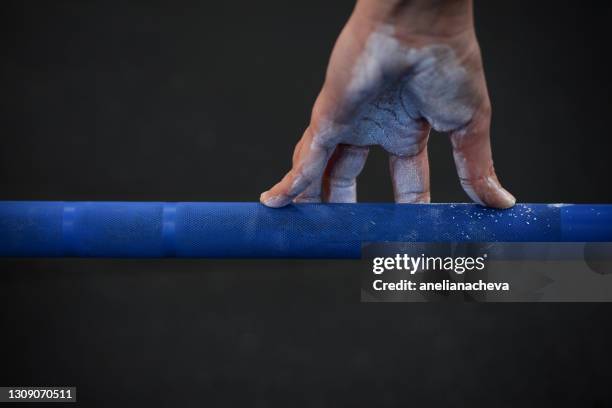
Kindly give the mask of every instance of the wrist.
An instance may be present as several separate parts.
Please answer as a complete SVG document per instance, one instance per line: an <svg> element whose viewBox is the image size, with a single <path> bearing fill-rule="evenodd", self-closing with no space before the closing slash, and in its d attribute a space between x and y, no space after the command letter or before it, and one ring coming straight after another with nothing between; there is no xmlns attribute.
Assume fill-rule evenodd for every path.
<svg viewBox="0 0 612 408"><path fill-rule="evenodd" d="M417 37L428 38L460 38L474 35L473 18L473 0L358 0L352 18L360 25L374 27L384 25L392 27L398 39L413 39Z"/></svg>

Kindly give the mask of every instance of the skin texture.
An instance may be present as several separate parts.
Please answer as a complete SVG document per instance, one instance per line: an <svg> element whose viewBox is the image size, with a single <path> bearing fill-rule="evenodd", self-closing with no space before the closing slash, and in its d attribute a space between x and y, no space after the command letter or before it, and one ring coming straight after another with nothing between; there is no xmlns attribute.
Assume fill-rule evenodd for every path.
<svg viewBox="0 0 612 408"><path fill-rule="evenodd" d="M369 147L377 144L388 152L395 201L399 203L425 203L430 201L429 170L426 146L431 128L450 134L459 179L468 196L479 204L500 208L510 208L515 202L514 197L501 187L493 167L489 133L491 113L479 48L473 28L471 0L409 1L361 0L358 4L334 47L328 68L325 83L314 105L310 123L294 150L292 168L279 183L261 195L261 203L271 207L280 207L293 202L356 202L356 179L365 164Z"/></svg>

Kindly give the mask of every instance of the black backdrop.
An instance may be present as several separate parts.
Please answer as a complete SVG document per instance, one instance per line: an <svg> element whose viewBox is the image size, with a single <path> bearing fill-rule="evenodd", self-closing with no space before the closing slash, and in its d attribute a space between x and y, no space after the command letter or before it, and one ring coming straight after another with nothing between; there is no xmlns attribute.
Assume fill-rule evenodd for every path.
<svg viewBox="0 0 612 408"><path fill-rule="evenodd" d="M360 304L357 267L349 261L0 260L0 331L3 344L0 385L77 385L82 405L237 406L375 404L534 406L549 401L602 405L610 398L609 304ZM352 1L73 1L2 1L0 105L0 199L80 200L253 201L288 170L292 148L306 124L335 39L352 8ZM493 140L495 165L505 186L523 202L612 202L609 126L610 117L609 40L610 2L477 1L476 20L494 109ZM433 201L466 201L456 178L448 138L436 134L430 142ZM360 201L389 201L392 197L384 153L374 150L360 180Z"/></svg>

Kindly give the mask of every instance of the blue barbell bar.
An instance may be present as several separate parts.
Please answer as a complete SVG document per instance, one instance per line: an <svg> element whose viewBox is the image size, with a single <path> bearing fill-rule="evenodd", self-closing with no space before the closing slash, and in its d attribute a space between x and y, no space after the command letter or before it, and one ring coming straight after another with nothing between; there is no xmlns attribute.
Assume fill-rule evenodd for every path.
<svg viewBox="0 0 612 408"><path fill-rule="evenodd" d="M107 257L150 258L173 257L218 258L360 258L362 244L368 242L612 242L612 205L519 204L508 210L495 210L471 204L298 204L279 209L270 209L258 203L212 202L74 202L0 201L0 257Z"/></svg>

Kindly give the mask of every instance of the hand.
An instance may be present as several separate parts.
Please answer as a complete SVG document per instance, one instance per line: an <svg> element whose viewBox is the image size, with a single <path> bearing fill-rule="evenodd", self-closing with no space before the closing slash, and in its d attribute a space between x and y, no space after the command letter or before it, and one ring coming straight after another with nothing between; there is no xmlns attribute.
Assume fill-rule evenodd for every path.
<svg viewBox="0 0 612 408"><path fill-rule="evenodd" d="M356 179L365 163L370 145L381 145L389 154L395 201L399 203L426 203L430 201L429 171L427 145L430 129L450 133L456 167L463 188L472 200L483 205L499 208L514 206L515 198L501 186L493 168L489 134L491 111L479 48L473 28L471 0L406 1L392 0L360 0L336 43L330 60L324 85L314 105L310 123L294 150L292 168L279 183L261 195L261 203L271 207L281 207L292 202L356 202Z"/></svg>

